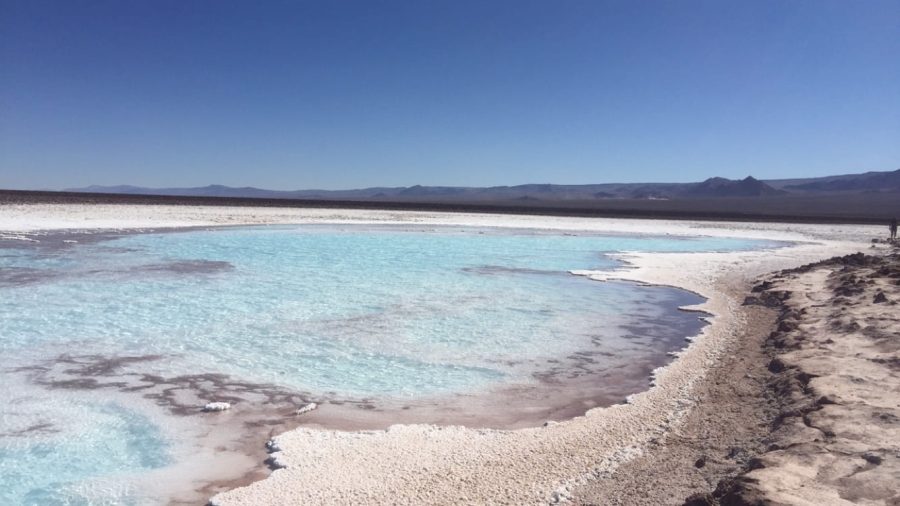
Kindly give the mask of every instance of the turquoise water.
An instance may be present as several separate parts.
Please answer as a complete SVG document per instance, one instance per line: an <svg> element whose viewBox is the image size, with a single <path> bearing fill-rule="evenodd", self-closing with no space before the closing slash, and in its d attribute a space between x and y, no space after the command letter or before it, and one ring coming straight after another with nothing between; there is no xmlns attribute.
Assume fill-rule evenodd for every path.
<svg viewBox="0 0 900 506"><path fill-rule="evenodd" d="M661 352L655 341L634 340L627 329L637 321L665 320L685 293L624 283L600 283L567 274L568 270L609 268L616 265L603 254L620 251L702 251L758 248L774 244L735 239L602 236L446 228L434 230L306 226L241 228L122 236L111 240L59 239L0 249L0 365L5 373L64 354L111 356L161 355L172 374L197 371L229 374L246 381L269 382L297 391L363 398L408 398L477 392L512 383L530 383L553 362L587 349L601 349L603 358L590 366L599 371L635 357ZM138 501L121 490L84 492L85 481L167 466L173 459L165 432L136 409L92 397L84 399L70 390L40 390L41 394L14 389L6 394L17 400L0 408L0 504L69 504ZM64 417L87 421L65 428ZM46 396L48 402L34 403L35 396Z"/></svg>
<svg viewBox="0 0 900 506"><path fill-rule="evenodd" d="M159 427L144 416L115 403L96 398L88 401L36 394L24 399L23 390L11 391L4 385L5 402L0 441L0 502L5 505L25 504L36 505L146 504L128 484L135 471L161 468L170 463L169 444ZM26 434L15 434L12 430L36 426L35 422L48 424L45 430L30 431Z"/></svg>

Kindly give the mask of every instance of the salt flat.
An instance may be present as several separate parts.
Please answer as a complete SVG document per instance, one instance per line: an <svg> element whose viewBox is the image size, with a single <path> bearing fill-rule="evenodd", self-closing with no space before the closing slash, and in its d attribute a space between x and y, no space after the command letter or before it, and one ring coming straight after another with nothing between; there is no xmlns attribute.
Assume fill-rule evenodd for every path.
<svg viewBox="0 0 900 506"><path fill-rule="evenodd" d="M533 428L513 430L471 429L459 426L397 425L383 431L340 431L300 428L275 437L273 459L279 468L267 479L213 497L212 504L341 504L345 503L440 504L478 503L509 504L543 504L567 500L576 486L610 475L620 465L644 453L678 426L695 403L695 389L704 379L707 370L725 353L745 322L738 308L742 301L729 287L741 286L761 274L867 248L867 241L881 232L875 227L606 219L408 212L172 206L88 205L18 205L0 207L0 229L6 237L24 239L52 230L111 230L258 224L327 223L500 227L638 234L706 235L794 241L792 246L772 250L719 253L664 253L619 255L628 265L610 272L586 271L576 273L600 281L613 278L680 287L704 296L708 300L695 308L713 314L711 322L671 365L656 372L653 388L629 398L629 403L591 410L585 416Z"/></svg>

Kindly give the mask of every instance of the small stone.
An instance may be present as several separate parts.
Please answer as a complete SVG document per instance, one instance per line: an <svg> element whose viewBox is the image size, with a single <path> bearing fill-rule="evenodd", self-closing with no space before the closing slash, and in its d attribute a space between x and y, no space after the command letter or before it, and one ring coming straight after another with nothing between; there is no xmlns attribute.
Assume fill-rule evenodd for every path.
<svg viewBox="0 0 900 506"><path fill-rule="evenodd" d="M863 453L862 458L868 462L875 465L880 465L883 461L882 457L870 452L868 452L864 454Z"/></svg>
<svg viewBox="0 0 900 506"><path fill-rule="evenodd" d="M704 467L706 463L706 461L705 457L701 457L695 461L694 466L699 469Z"/></svg>
<svg viewBox="0 0 900 506"><path fill-rule="evenodd" d="M873 302L877 304L880 303L885 303L888 301L884 293L879 291L875 296Z"/></svg>

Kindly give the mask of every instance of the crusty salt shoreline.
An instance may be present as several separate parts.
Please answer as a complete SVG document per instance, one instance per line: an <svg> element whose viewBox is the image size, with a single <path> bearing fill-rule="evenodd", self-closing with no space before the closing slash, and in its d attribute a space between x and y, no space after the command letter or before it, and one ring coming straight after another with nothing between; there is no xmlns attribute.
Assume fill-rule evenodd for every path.
<svg viewBox="0 0 900 506"><path fill-rule="evenodd" d="M680 287L701 294L709 300L697 307L714 315L711 323L671 365L657 371L652 389L631 397L629 404L593 409L584 416L543 427L507 431L421 425L394 426L386 431L345 432L299 429L275 437L275 463L281 467L266 479L213 497L212 504L356 503L431 504L483 503L540 504L565 500L573 486L603 475L642 452L680 422L693 403L692 391L743 323L735 310L740 301L718 288L724 283L859 250L861 243L881 232L873 227L660 221L408 212L168 206L72 205L0 205L0 229L5 235L26 238L45 229L123 229L252 224L307 223L492 226L577 231L747 237L805 242L773 251L708 253L622 254L629 267L612 272L578 272L599 280L615 278Z"/></svg>

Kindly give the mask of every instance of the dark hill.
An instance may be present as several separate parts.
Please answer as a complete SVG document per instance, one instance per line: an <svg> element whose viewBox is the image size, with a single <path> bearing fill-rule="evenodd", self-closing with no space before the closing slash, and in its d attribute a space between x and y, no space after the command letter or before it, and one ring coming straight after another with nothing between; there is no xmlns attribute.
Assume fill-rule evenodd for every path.
<svg viewBox="0 0 900 506"><path fill-rule="evenodd" d="M535 198L547 202L591 200L681 200L727 198L765 198L783 195L810 195L839 193L900 192L900 169L892 172L871 172L863 174L832 176L818 178L763 181L750 177L740 180L715 177L696 183L618 183L571 185L547 184L527 184L511 186L471 187L436 186L383 187L343 190L269 190L251 187L237 188L219 185L188 188L147 188L132 186L92 186L67 190L75 192L150 195L284 199L421 202L492 202L513 201L526 197Z"/></svg>
<svg viewBox="0 0 900 506"><path fill-rule="evenodd" d="M750 176L740 180L731 180L718 177L710 178L701 183L698 183L686 189L682 195L686 197L757 197L778 195L785 192L776 189L765 183Z"/></svg>
<svg viewBox="0 0 900 506"><path fill-rule="evenodd" d="M890 172L869 172L857 175L844 176L801 184L796 184L785 186L785 190L809 192L845 192L876 191L900 191L900 169Z"/></svg>

